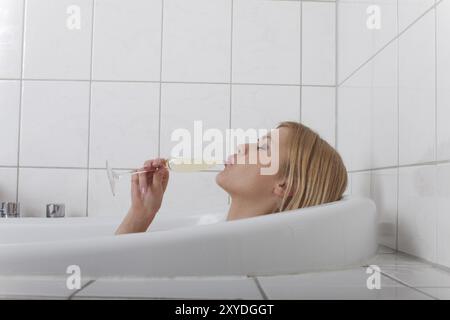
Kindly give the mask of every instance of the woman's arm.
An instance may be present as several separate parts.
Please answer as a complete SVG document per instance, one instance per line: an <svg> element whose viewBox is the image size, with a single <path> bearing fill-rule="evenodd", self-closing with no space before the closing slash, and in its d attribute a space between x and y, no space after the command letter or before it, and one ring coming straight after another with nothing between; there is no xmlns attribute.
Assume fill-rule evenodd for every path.
<svg viewBox="0 0 450 320"><path fill-rule="evenodd" d="M146 172L132 175L131 182L131 196L132 204L126 216L116 231L116 235L128 233L145 232L153 220L161 205L164 193L168 184L169 172L165 165L165 160L160 158L146 161L143 168L138 171L149 170L157 170L153 172Z"/></svg>

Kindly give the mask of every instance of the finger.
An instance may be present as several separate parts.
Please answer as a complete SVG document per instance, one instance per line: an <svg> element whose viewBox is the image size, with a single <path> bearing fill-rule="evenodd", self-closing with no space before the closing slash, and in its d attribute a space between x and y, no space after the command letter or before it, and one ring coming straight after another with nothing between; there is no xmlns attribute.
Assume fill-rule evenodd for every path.
<svg viewBox="0 0 450 320"><path fill-rule="evenodd" d="M138 174L139 178L138 176L139 182L139 186L141 194L145 194L147 190L148 185L147 182L147 172L142 172ZM145 168L142 168L138 170L141 171L145 171Z"/></svg>
<svg viewBox="0 0 450 320"><path fill-rule="evenodd" d="M140 200L139 179L137 174L132 174L131 177L131 192L132 200L135 201Z"/></svg>

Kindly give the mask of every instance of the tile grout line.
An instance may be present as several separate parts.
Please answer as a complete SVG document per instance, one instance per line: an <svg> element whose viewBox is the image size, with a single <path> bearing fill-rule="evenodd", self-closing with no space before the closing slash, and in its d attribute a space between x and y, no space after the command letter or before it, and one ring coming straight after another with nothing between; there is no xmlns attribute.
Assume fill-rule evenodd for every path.
<svg viewBox="0 0 450 320"><path fill-rule="evenodd" d="M338 91L339 71L338 61L339 57L339 28L338 30L339 13L338 9L340 0L336 0L335 5L335 79L334 83L335 95L335 103L334 107L335 119L334 124L335 126L334 131L335 149L338 150L338 105L339 105L338 101L339 89Z"/></svg>
<svg viewBox="0 0 450 320"><path fill-rule="evenodd" d="M433 166L444 164L450 164L450 159L446 159L448 160L431 161L414 163L399 165L386 166L382 167L368 168L358 169L352 170L348 170L349 173L367 172L372 171L376 171L389 169L404 168L415 167L422 166L426 166L435 165Z"/></svg>
<svg viewBox="0 0 450 320"><path fill-rule="evenodd" d="M351 78L360 70L383 51L392 43L396 40L407 31L427 14L433 10L442 0L438 0L440 1L436 3L436 2L419 16L415 19L400 32L392 39L390 40L386 43L378 50L366 60L361 64L353 71L338 84L338 86L341 86Z"/></svg>
<svg viewBox="0 0 450 320"><path fill-rule="evenodd" d="M435 75L434 73L435 79L435 113L434 117L435 125L435 161L439 160L438 159L438 75L437 77L438 69L438 27L437 15L438 17L437 10L437 1L435 0L434 17L434 38L435 60L434 69ZM434 254L436 262L438 258L438 247L439 249L438 235L439 211L439 207L436 207L436 219L434 227L435 235L434 239L435 243L435 252ZM436 193L438 189L438 171L435 167L434 174L434 181L436 188Z"/></svg>
<svg viewBox="0 0 450 320"><path fill-rule="evenodd" d="M400 171L399 167L400 163L400 88L400 41L398 38L397 42L396 57L396 78L397 76L396 83L397 105L396 103L397 111L397 144L396 183L396 193L397 191L396 200L396 227L395 249L398 250L399 248L398 244L399 242L399 201L400 189L399 185L400 181ZM399 0L397 0L396 4L397 11L396 31L397 36L399 32Z"/></svg>
<svg viewBox="0 0 450 320"><path fill-rule="evenodd" d="M91 19L91 34L90 55L90 59L89 92L88 117L87 152L87 166L86 171L87 175L86 180L86 212L85 214L87 218L89 215L89 190L90 178L89 180L90 174L90 151L91 129L91 120L92 98L92 89L93 67L93 56L94 36L95 10L96 0L92 0Z"/></svg>
<svg viewBox="0 0 450 320"><path fill-rule="evenodd" d="M269 300L268 296L267 295L263 289L262 286L259 281L257 277L255 276L250 276L254 281L264 301L265 300Z"/></svg>
<svg viewBox="0 0 450 320"><path fill-rule="evenodd" d="M301 1L299 6L300 24L300 52L299 50L300 55L299 59L300 59L299 63L300 73L300 78L299 99L299 122L301 123L302 122L303 100L302 102L303 96L303 92L302 88L303 80L303 56L302 52L303 48L303 31L304 27L303 22L303 1Z"/></svg>
<svg viewBox="0 0 450 320"><path fill-rule="evenodd" d="M89 286L95 282L97 280L89 280L88 282L84 284L81 288L76 290L71 294L69 296L67 299L68 300L72 300L76 295Z"/></svg>
<svg viewBox="0 0 450 320"><path fill-rule="evenodd" d="M233 53L234 21L234 0L231 0L231 15L230 20L231 18L230 25L230 59L229 92L229 112L228 127L231 131L232 125L232 111L233 89ZM225 153L226 158L228 156L227 152L232 152L230 147L232 146L229 145L225 146L226 150L226 155ZM228 194L227 198L227 202L230 206L231 202L231 198ZM229 140L228 145L230 142Z"/></svg>
<svg viewBox="0 0 450 320"><path fill-rule="evenodd" d="M23 0L22 17L23 21L22 22L22 40L21 42L22 46L21 51L21 55L20 76L21 74L20 83L19 108L18 121L18 130L17 153L17 159L16 182L16 194L15 198L17 204L19 201L19 188L20 166L20 158L21 138L21 134L22 116L24 84L23 82L24 74L24 66L25 44L25 40L26 18L26 14L27 0Z"/></svg>
<svg viewBox="0 0 450 320"><path fill-rule="evenodd" d="M164 26L164 7L165 1L161 0L161 22L160 43L160 62L159 89L159 93L158 114L158 157L161 157L161 133L162 107L162 86L163 80L162 82L163 66L163 48Z"/></svg>

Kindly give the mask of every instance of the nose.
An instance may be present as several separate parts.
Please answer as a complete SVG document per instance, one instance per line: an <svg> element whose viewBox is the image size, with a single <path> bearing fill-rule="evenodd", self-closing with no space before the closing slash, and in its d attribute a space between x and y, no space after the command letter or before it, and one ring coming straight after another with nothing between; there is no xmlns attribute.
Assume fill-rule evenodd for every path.
<svg viewBox="0 0 450 320"><path fill-rule="evenodd" d="M247 152L248 148L248 144L240 144L239 146L238 144L237 150L237 154L240 155L245 155Z"/></svg>

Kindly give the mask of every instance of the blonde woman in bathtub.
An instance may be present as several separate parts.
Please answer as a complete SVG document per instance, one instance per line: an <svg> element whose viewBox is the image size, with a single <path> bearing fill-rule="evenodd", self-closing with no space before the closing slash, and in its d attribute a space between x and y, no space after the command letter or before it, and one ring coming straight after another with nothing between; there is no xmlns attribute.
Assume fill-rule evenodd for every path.
<svg viewBox="0 0 450 320"><path fill-rule="evenodd" d="M231 203L227 217L228 221L273 213L327 203L341 199L347 185L347 172L339 153L312 130L300 123L287 121L281 123L277 126L279 135L278 144L280 164L277 174L269 175L261 175L261 168L271 166L261 164L259 154L262 150L266 156L271 144L269 135L259 139L258 144L247 144L239 146L239 152L230 158L231 162L216 177L217 184L225 190L231 197ZM132 204L126 216L117 230L116 234L134 233L146 231L160 208L169 178L169 171L164 165L164 159L147 160L141 170L159 168L154 172L141 173L132 176L131 189ZM254 164L249 164L249 155L252 151L258 153L258 162Z"/></svg>

